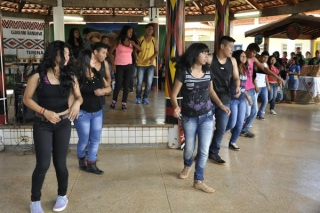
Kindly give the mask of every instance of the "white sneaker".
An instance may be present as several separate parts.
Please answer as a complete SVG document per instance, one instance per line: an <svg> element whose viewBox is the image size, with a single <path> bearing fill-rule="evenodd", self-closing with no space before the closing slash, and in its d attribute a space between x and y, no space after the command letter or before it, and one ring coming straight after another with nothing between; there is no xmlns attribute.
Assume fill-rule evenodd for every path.
<svg viewBox="0 0 320 213"><path fill-rule="evenodd" d="M277 114L272 108L270 111L270 114L275 115Z"/></svg>

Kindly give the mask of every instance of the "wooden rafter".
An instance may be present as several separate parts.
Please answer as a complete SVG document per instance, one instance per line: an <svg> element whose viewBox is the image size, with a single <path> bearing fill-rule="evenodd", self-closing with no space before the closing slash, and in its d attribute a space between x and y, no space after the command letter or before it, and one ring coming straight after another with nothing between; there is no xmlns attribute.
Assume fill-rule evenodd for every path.
<svg viewBox="0 0 320 213"><path fill-rule="evenodd" d="M17 12L21 13L21 12L23 8L26 3L26 1L21 1L18 5Z"/></svg>
<svg viewBox="0 0 320 213"><path fill-rule="evenodd" d="M262 10L263 8L254 0L244 0L254 8L258 10Z"/></svg>
<svg viewBox="0 0 320 213"><path fill-rule="evenodd" d="M50 16L53 8L54 7L50 6L48 7L48 11L47 15Z"/></svg>
<svg viewBox="0 0 320 213"><path fill-rule="evenodd" d="M297 0L288 0L289 4L298 4L300 2Z"/></svg>
<svg viewBox="0 0 320 213"><path fill-rule="evenodd" d="M202 13L200 14L205 14L205 12L204 7L199 4L199 2L196 2L194 1L192 2L195 7Z"/></svg>

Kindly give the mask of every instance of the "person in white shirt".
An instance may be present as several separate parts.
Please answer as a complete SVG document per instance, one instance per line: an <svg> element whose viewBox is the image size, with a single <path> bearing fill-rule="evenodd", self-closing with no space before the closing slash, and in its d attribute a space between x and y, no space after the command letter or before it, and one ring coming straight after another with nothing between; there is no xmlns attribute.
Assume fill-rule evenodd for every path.
<svg viewBox="0 0 320 213"><path fill-rule="evenodd" d="M264 72L259 69L257 69L257 71L255 80L257 95L257 99L260 95L261 103L261 104L258 110L257 117L257 119L261 120L265 120L265 118L263 115L263 114L268 103L268 92L270 88L268 81L267 76ZM259 61L265 66L263 67L268 67L267 62L269 55L270 54L266 51L265 51L261 53Z"/></svg>

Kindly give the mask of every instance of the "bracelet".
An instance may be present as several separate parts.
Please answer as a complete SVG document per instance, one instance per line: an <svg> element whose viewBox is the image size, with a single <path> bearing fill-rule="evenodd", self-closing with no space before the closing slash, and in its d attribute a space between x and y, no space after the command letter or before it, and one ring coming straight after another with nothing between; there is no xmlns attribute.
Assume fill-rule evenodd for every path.
<svg viewBox="0 0 320 213"><path fill-rule="evenodd" d="M42 116L46 110L45 108L42 113Z"/></svg>
<svg viewBox="0 0 320 213"><path fill-rule="evenodd" d="M43 114L44 108L42 107L39 111L40 114Z"/></svg>

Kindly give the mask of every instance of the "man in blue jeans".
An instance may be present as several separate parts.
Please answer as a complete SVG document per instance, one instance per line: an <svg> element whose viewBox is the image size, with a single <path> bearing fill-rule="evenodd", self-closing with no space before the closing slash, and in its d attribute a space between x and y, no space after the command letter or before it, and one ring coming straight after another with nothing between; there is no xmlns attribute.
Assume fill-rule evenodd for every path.
<svg viewBox="0 0 320 213"><path fill-rule="evenodd" d="M213 160L216 163L221 164L226 162L219 156L220 145L228 123L229 119L230 110L229 110L231 98L230 84L234 82L234 89L236 87L235 96L240 96L240 82L238 69L236 60L232 56L234 44L235 40L228 36L222 36L219 41L219 45L217 53L213 55L211 64L211 68L213 75L213 86L216 93L219 98L223 104L219 106L213 102L213 106L212 111L215 116L216 124L216 128L214 132L211 144L209 150L209 159ZM224 108L228 108L228 113L225 112ZM210 64L210 61L207 62Z"/></svg>
<svg viewBox="0 0 320 213"><path fill-rule="evenodd" d="M144 92L142 100L143 105L144 104L149 104L148 95L150 93L156 64L156 58L158 54L158 47L157 40L152 36L154 31L154 26L150 23L146 25L145 30L146 30L145 35L139 38L139 41L141 46L141 50L138 54L137 59L137 80L136 95L136 99L135 103L140 105L141 101L142 89L142 84L144 80L145 79L146 79Z"/></svg>

